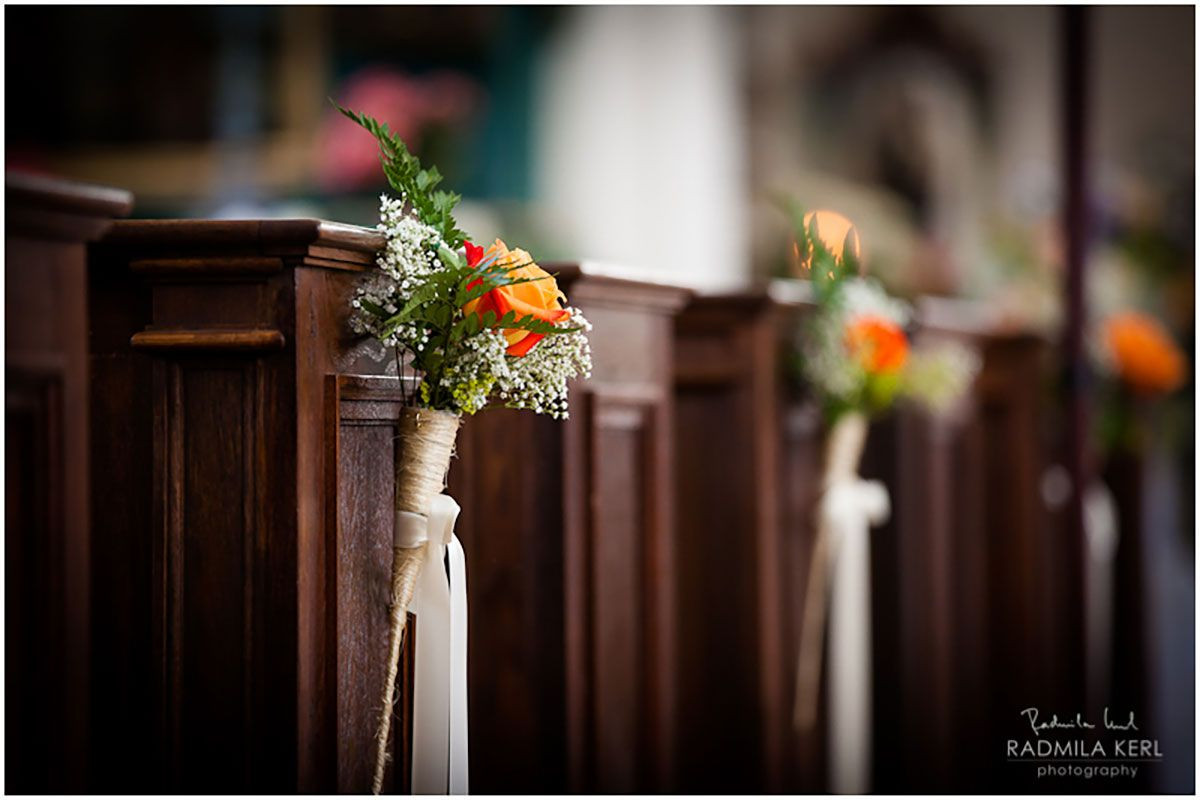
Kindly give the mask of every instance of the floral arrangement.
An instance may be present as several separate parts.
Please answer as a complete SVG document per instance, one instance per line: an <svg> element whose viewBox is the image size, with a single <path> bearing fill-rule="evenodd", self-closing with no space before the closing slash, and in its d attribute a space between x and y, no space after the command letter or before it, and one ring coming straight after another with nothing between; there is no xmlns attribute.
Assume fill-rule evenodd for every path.
<svg viewBox="0 0 1200 800"><path fill-rule="evenodd" d="M1182 384L1186 370L1186 358L1162 325L1156 319L1137 312L1127 311L1114 314L1105 320L1102 327L1102 341L1098 361L1104 371L1116 377L1132 391L1147 398L1171 393Z"/></svg>
<svg viewBox="0 0 1200 800"><path fill-rule="evenodd" d="M388 643L388 669L380 700L373 792L382 791L400 646L428 538L426 531L431 504L444 487L461 416L472 415L494 403L566 419L569 380L590 375L591 361L587 333L591 326L579 309L568 306L555 280L524 250L509 247L499 238L485 248L470 241L452 216L461 196L438 188L443 178L435 167L424 168L401 139L374 118L337 106L340 111L371 134L379 145L383 170L397 197L382 196L380 229L387 241L377 260L378 269L365 279L352 298L349 325L356 333L372 336L395 351L398 373L403 379L406 368L420 377L414 392L405 392L396 451L395 521Z"/></svg>
<svg viewBox="0 0 1200 800"><path fill-rule="evenodd" d="M1105 318L1093 333L1091 340L1092 361L1101 380L1099 391L1098 436L1102 448L1107 451L1117 448L1133 451L1139 450L1146 433L1146 410L1164 400L1181 388L1187 376L1187 358L1166 329L1156 318L1140 312L1127 310L1114 313Z"/></svg>
<svg viewBox="0 0 1200 800"><path fill-rule="evenodd" d="M796 679L794 722L804 732L816 723L828 595L836 536L825 500L841 487L851 487L850 496L863 498L857 473L867 437L869 418L890 408L898 399L908 399L936 412L950 409L966 392L980 367L976 353L953 343L913 347L905 330L913 316L907 303L890 296L877 281L863 274L859 236L850 220L829 210L804 213L792 208L795 236L792 251L801 274L809 275L815 307L800 332L797 351L799 373L820 402L829 426L821 485L824 494L817 511L816 537L806 585Z"/></svg>
<svg viewBox="0 0 1200 800"><path fill-rule="evenodd" d="M850 221L835 212L796 212L794 253L802 270L810 275L816 309L802 329L797 350L799 371L819 399L831 424L848 412L874 416L891 407L899 399L909 399L935 411L945 411L964 394L979 369L978 358L971 350L946 342L912 349L906 330L912 316L910 305L889 295L877 281L862 274L859 237Z"/></svg>
<svg viewBox="0 0 1200 800"><path fill-rule="evenodd" d="M460 196L436 189L442 178L435 167L425 170L399 139L390 134L385 124L343 109L345 113L377 137L382 151L384 171L399 198L381 197L381 229L388 241L377 260L379 271L360 287L352 304L351 327L410 357L410 365L423 376L412 405L470 415L495 402L564 419L568 414L567 385L570 379L591 373L590 352L586 332L592 328L579 310L567 306L553 276L543 270L524 249L509 249L499 238L486 248L472 244L451 216Z"/></svg>

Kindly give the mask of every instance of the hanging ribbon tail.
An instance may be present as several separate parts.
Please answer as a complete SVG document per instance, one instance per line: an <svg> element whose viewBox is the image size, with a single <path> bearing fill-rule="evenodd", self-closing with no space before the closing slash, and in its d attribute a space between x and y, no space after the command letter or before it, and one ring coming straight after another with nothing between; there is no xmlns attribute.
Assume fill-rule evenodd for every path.
<svg viewBox="0 0 1200 800"><path fill-rule="evenodd" d="M1089 707L1099 708L1109 695L1112 673L1112 629L1115 607L1115 559L1120 540L1119 524L1115 500L1105 483L1097 480L1089 488L1084 498L1084 520L1086 563L1086 578L1085 585L1087 632L1086 644L1087 660L1087 687Z"/></svg>
<svg viewBox="0 0 1200 800"><path fill-rule="evenodd" d="M464 552L453 531L460 508L450 496L442 494L435 497L429 517L425 562L411 608L417 619L416 631L412 745L412 789L415 794L465 794L467 790L467 608Z"/></svg>
<svg viewBox="0 0 1200 800"><path fill-rule="evenodd" d="M870 768L872 753L872 686L870 550L870 527L884 523L890 512L889 496L883 484L854 477L832 483L823 498L819 512L830 533L828 647L829 735L829 770L831 791L841 794L861 794L870 791Z"/></svg>
<svg viewBox="0 0 1200 800"><path fill-rule="evenodd" d="M465 555L461 542L453 534L448 546L451 599L451 636L450 640L451 662L449 783L449 794L464 795L468 793L468 692L467 669L468 660L467 645L468 636Z"/></svg>

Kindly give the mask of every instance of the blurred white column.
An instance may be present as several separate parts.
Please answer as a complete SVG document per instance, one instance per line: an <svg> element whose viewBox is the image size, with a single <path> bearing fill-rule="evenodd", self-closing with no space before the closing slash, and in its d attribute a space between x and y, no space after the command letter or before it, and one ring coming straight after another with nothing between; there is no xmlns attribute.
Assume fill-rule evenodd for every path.
<svg viewBox="0 0 1200 800"><path fill-rule="evenodd" d="M538 198L563 243L583 257L653 270L661 277L708 285L728 284L748 275L746 141L740 18L736 9L711 7L575 7L566 12L541 64L536 139Z"/></svg>

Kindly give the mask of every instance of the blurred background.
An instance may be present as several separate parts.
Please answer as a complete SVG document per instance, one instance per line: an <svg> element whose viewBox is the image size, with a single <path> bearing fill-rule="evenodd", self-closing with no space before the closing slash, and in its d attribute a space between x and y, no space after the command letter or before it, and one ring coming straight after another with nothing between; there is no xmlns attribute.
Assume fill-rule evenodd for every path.
<svg viewBox="0 0 1200 800"><path fill-rule="evenodd" d="M856 221L871 271L898 295L964 301L976 323L1059 341L1064 326L1064 133L1070 105L1063 91L1063 11L1053 8L401 7L19 7L7 9L7 166L129 189L136 198L133 217L319 217L372 226L385 188L372 139L333 111L329 98L387 121L466 198L460 222L483 239L497 233L546 259L595 259L700 288L719 289L788 274L789 227L773 199L788 194L805 206L835 209ZM1085 288L1087 353L1098 348L1105 319L1132 310L1156 321L1181 351L1184 369L1152 398L1120 389L1121 367L1095 357L1089 436L1098 474L1111 474L1122 452L1136 451L1144 483L1144 598L1153 627L1146 683L1162 737L1176 753L1192 750L1194 710L1194 9L1103 6L1090 10L1086 68L1087 203L1092 216ZM1192 763L1168 762L1150 788L1189 791ZM1053 464L1039 483L1050 506L1063 493Z"/></svg>
<svg viewBox="0 0 1200 800"><path fill-rule="evenodd" d="M609 260L698 282L723 283L776 269L787 227L767 203L773 191L841 210L859 223L876 271L910 290L986 295L1007 312L1048 324L1054 320L1055 216L1060 204L1060 35L1056 9L661 8L196 7L12 9L8 63L26 65L8 76L7 163L128 188L136 194L138 217L314 214L372 225L382 184L370 139L333 113L328 97L388 120L467 197L480 226L517 231L543 251ZM1169 281L1172 257L1191 248L1193 151L1192 33L1188 9L1097 8L1090 52L1092 168L1101 239L1096 261L1111 269L1136 256L1145 272Z"/></svg>

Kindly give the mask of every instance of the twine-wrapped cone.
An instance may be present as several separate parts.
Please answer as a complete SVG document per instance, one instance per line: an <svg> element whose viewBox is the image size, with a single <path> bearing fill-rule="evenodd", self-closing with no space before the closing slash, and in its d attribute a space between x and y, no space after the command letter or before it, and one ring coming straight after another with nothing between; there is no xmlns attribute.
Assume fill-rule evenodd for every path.
<svg viewBox="0 0 1200 800"><path fill-rule="evenodd" d="M434 497L443 490L461 418L449 412L407 407L402 410L395 450L395 495L396 529L394 542L389 615L389 653L386 677L380 700L380 715L375 738L376 758L372 790L377 796L382 790L385 774L399 656L409 608L424 558L426 542L425 525Z"/></svg>
<svg viewBox="0 0 1200 800"><path fill-rule="evenodd" d="M828 596L829 531L825 515L818 512L816 534L803 607L800 648L797 665L794 724L802 733L811 730L816 721L824 641L824 633ZM838 417L827 439L821 488L822 494L837 482L854 478L857 473L866 441L868 422L862 413L852 412Z"/></svg>

